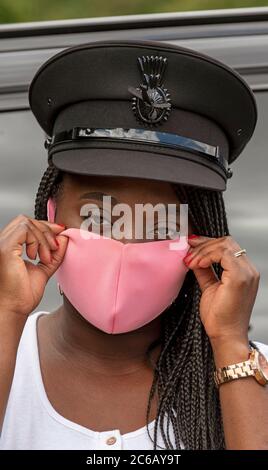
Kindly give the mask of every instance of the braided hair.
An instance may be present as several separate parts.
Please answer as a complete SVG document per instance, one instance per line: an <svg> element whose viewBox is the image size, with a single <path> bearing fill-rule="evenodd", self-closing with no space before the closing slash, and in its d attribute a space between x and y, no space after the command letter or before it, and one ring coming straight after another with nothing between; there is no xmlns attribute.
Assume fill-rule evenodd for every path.
<svg viewBox="0 0 268 470"><path fill-rule="evenodd" d="M179 449L183 448L195 450L210 449L224 449L225 445L220 405L218 392L213 380L214 363L212 350L209 339L200 320L199 307L201 291L193 272L189 269L176 301L161 314L161 338L150 345L147 355L154 370L154 374L151 389L149 394L146 414L147 430L150 438L154 444L154 449L157 449L157 439L159 428L166 449ZM180 203L188 204L188 212L194 233L211 237L221 237L229 234L225 209L222 193L218 191L207 190L189 186L174 185ZM35 201L35 219L40 220L47 220L47 201L49 197L56 197L62 187L64 173L56 168L50 159L49 164L40 182ZM158 406L153 438L150 435L148 425L152 400L156 393L158 397ZM152 359L150 354L157 344L161 344L161 352L155 364ZM220 280L222 271L220 264L215 263L213 267ZM170 434L171 426L173 430L173 443Z"/></svg>

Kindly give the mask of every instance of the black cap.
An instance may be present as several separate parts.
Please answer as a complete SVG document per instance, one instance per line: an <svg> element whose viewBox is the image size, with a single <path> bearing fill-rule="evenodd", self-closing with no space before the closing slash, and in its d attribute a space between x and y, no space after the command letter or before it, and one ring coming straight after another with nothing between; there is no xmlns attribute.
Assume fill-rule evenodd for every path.
<svg viewBox="0 0 268 470"><path fill-rule="evenodd" d="M233 69L209 56L194 50L160 42L125 40L112 40L87 43L66 49L47 60L36 73L29 87L29 102L32 111L48 138L45 143L48 150L48 156L58 169L76 174L136 177L192 185L215 190L225 190L227 180L232 174L230 165L241 153L253 134L257 119L257 107L253 92L243 78Z"/></svg>

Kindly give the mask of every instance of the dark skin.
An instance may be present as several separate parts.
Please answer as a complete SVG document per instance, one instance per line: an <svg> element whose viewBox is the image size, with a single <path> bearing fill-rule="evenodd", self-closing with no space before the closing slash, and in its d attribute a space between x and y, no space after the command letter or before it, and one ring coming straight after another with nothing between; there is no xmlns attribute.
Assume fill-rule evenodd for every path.
<svg viewBox="0 0 268 470"><path fill-rule="evenodd" d="M118 429L124 434L145 426L148 398L153 378L153 369L146 356L146 351L151 343L160 337L160 316L148 324L137 330L128 333L111 335L99 330L84 319L63 295L63 304L49 316L40 316L38 323L38 334L40 361L43 379L48 399L59 414L72 421L95 431L103 431ZM101 204L95 197L79 199L85 192L98 192L113 196L120 202L129 204L134 209L135 203L174 203L179 207L179 202L173 187L169 183L127 178L113 178L67 175L64 176L63 193L58 197L55 222L64 224L68 228L79 228L83 219L80 215L80 209L83 204L91 202ZM149 422L156 418L157 397L153 400ZM152 357L155 362L160 352L160 344L152 351ZM131 239L121 239L125 243L138 242L133 235ZM133 232L135 224L133 220ZM59 381L54 379L60 377Z"/></svg>

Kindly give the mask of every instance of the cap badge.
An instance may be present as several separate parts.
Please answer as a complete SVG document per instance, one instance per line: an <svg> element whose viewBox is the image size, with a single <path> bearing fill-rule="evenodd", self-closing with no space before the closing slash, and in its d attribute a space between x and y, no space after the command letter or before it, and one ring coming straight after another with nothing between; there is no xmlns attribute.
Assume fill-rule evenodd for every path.
<svg viewBox="0 0 268 470"><path fill-rule="evenodd" d="M142 82L139 87L135 88L130 86L128 89L133 96L132 103L132 108L137 119L149 124L159 124L167 120L171 110L170 95L167 89L163 87L163 77L167 64L167 58L160 56L143 56L137 58L142 75Z"/></svg>

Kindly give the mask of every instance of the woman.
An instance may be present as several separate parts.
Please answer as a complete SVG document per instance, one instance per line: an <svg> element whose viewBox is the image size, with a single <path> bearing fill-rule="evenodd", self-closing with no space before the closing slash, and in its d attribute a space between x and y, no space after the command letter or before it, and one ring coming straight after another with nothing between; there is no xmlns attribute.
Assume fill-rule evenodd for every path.
<svg viewBox="0 0 268 470"><path fill-rule="evenodd" d="M0 233L1 260L1 329L1 405L2 427L1 448L86 449L148 449L152 448L221 449L268 449L268 400L267 387L261 385L253 374L215 387L214 370L249 360L250 346L257 346L268 358L268 345L251 342L248 338L249 322L258 288L259 272L229 233L222 192L210 188L219 184L210 172L211 187L205 186L204 168L199 168L200 187L188 176L188 186L181 173L176 183L163 175L163 179L152 174L134 178L135 168L127 174L105 174L101 161L97 169L81 173L81 154L76 150L71 154L78 168L60 169L62 163L50 154L48 167L41 181L35 201L35 218L21 215L11 221ZM111 243L103 237L106 218L101 198L107 194L118 203L123 203L134 209L137 204L175 204L179 209L182 204L189 204L189 254L177 268L183 273L181 285L177 285L177 297L163 310L154 311L154 318L137 328L127 327L107 332L90 321L95 315L90 309L95 290L89 290L84 312L78 309L65 292L75 293L72 284L65 281L77 282L65 260L78 239L68 240L69 229L80 229L85 218L82 208L86 203L94 203L99 209L102 243ZM63 302L54 312L38 312L29 316L39 303L49 278L60 271ZM164 220L158 220L153 229L153 242L145 233L142 245L134 236L136 217L128 240L125 236L120 242L133 246L137 253L164 240L159 240ZM112 269L113 244L110 258L99 253L101 266L86 266L91 276L98 269L100 285ZM147 97L138 94L140 117L153 120L159 116L159 109L150 102L150 112L146 103ZM21 258L24 244L29 260L35 260L38 253L40 260L36 265ZM100 290L96 281L99 302L108 297L106 289ZM78 254L90 261L87 251L77 250ZM84 296L85 279L81 278L81 297ZM129 322L128 312L126 308L123 315ZM87 248L91 255L93 239ZM163 291L168 287L163 276ZM139 280L132 278L134 286ZM44 116L38 120L44 123Z"/></svg>

